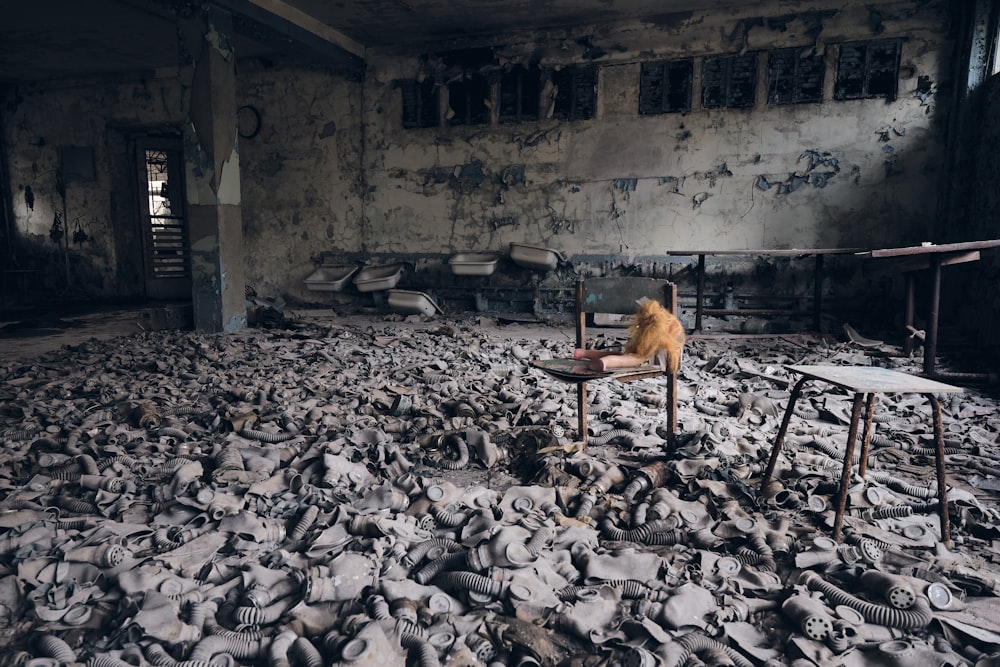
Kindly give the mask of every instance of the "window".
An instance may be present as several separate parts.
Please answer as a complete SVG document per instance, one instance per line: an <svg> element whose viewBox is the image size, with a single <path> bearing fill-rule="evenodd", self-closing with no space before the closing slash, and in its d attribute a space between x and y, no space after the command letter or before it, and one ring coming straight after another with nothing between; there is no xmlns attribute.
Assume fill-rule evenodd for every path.
<svg viewBox="0 0 1000 667"><path fill-rule="evenodd" d="M522 66L517 66L502 74L500 80L500 96L499 119L501 123L533 121L538 120L539 110L541 73L537 67L526 68Z"/></svg>
<svg viewBox="0 0 1000 667"><path fill-rule="evenodd" d="M743 55L725 56L707 58L704 63L702 78L702 104L704 108L743 108L752 107L755 102L755 93L757 53L748 53Z"/></svg>
<svg viewBox="0 0 1000 667"><path fill-rule="evenodd" d="M404 128L417 128L438 126L438 92L432 79L426 79L421 82L414 80L401 81L400 86L402 93L403 118L402 123Z"/></svg>
<svg viewBox="0 0 1000 667"><path fill-rule="evenodd" d="M900 40L891 39L865 42L845 43L840 46L840 50L834 96L838 100L884 97L890 100L896 99L901 44Z"/></svg>
<svg viewBox="0 0 1000 667"><path fill-rule="evenodd" d="M558 71L543 70L537 65L518 65L502 70L492 64L478 64L479 69L465 69L447 84L446 94L434 80L401 80L397 82L402 94L402 124L404 128L437 127L441 122L441 113L446 112L445 123L451 126L530 122L537 121L544 114L542 100L543 82L550 81L555 90L555 98L552 102L552 117L563 120L592 119L596 110L596 67L568 67ZM672 96L670 104L679 103ZM690 86L690 73L686 84Z"/></svg>
<svg viewBox="0 0 1000 667"><path fill-rule="evenodd" d="M691 107L693 60L685 60L650 62L642 63L640 74L639 113L644 114L681 113L690 111Z"/></svg>
<svg viewBox="0 0 1000 667"><path fill-rule="evenodd" d="M553 114L554 118L564 120L576 120L593 118L596 110L596 67L574 67L560 70L552 73L552 82L557 88Z"/></svg>
<svg viewBox="0 0 1000 667"><path fill-rule="evenodd" d="M801 50L796 47L771 51L768 56L768 104L792 104L822 101L824 74L824 57L813 55L801 58Z"/></svg>
<svg viewBox="0 0 1000 667"><path fill-rule="evenodd" d="M486 124L489 119L487 103L490 99L490 87L487 79L484 75L476 73L469 73L448 85L449 105L450 109L449 122L451 126L464 125L477 125Z"/></svg>

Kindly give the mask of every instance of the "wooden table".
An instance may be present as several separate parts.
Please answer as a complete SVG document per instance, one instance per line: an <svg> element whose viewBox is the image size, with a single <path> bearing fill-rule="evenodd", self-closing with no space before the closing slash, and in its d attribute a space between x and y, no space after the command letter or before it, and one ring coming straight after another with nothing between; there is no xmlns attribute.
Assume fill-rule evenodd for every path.
<svg viewBox="0 0 1000 667"><path fill-rule="evenodd" d="M822 381L855 393L842 471L833 532L834 539L840 540L842 536L843 520L851 477L855 447L857 441L862 404L866 403L866 414L859 467L859 475L863 480L867 471L867 462L875 397L875 393L915 393L923 395L931 403L936 459L937 492L942 540L946 546L951 546L948 510L941 407L935 394L962 393L964 389L925 378L883 368L827 365L785 365L788 371L802 376L793 387L760 487L762 495L772 475L798 398L805 382L812 380Z"/></svg>
<svg viewBox="0 0 1000 667"><path fill-rule="evenodd" d="M915 303L915 272L929 270L931 275L928 290L927 319L924 336L924 349L923 370L926 375L934 375L937 352L940 301L941 267L980 260L980 250L989 248L1000 247L1000 239L968 242L943 244L931 244L916 246L873 250L858 253L860 257L883 260L888 267L904 273L905 283L904 325L907 332L904 342L904 351L907 355L913 350L913 337L919 333L914 327Z"/></svg>
<svg viewBox="0 0 1000 667"><path fill-rule="evenodd" d="M859 248L816 248L812 249L757 249L735 250L669 250L666 255L677 256L698 256L696 311L694 331L701 332L703 314L708 311L704 306L705 280L705 256L787 257L792 258L810 256L815 256L814 275L813 326L818 333L821 329L822 288L824 256L836 254L857 254L863 250ZM740 310L710 309L710 313L728 315L753 314L761 314L761 311Z"/></svg>

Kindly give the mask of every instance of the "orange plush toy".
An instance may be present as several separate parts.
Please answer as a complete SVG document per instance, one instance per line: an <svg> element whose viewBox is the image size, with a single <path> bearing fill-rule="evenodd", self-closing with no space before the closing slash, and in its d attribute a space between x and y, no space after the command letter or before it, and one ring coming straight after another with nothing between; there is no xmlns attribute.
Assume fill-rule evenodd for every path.
<svg viewBox="0 0 1000 667"><path fill-rule="evenodd" d="M588 366L591 370L600 371L637 366L644 364L662 352L666 359L666 368L675 374L679 366L682 348L686 339L683 326L675 315L664 308L659 302L649 299L643 299L629 326L630 336L622 352L578 349L574 351L574 359L590 359Z"/></svg>

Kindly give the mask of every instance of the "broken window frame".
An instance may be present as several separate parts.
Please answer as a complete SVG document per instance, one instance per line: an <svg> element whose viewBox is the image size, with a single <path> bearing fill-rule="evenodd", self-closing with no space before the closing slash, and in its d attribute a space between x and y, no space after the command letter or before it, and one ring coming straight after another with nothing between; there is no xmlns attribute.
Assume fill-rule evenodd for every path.
<svg viewBox="0 0 1000 667"><path fill-rule="evenodd" d="M693 58L677 60L666 60L641 63L639 100L638 105L640 115L654 115L670 113L686 113L691 110L693 85Z"/></svg>
<svg viewBox="0 0 1000 667"><path fill-rule="evenodd" d="M479 72L466 72L459 78L448 83L448 125L453 126L465 126L486 125L490 123L491 89L490 83L486 75Z"/></svg>
<svg viewBox="0 0 1000 667"><path fill-rule="evenodd" d="M894 101L898 95L899 75L903 38L898 38L847 42L840 44L837 63L837 71L834 86L834 99L839 101L884 98L888 101ZM891 66L879 66L873 63L873 46L888 46L893 45L894 51ZM872 91L872 81L877 74L885 74L891 71L892 90L880 90ZM859 48L864 48L864 61L860 66L849 70L846 54L856 53ZM848 90L849 84L856 82L860 77L861 83L860 91L856 92Z"/></svg>
<svg viewBox="0 0 1000 667"><path fill-rule="evenodd" d="M822 55L814 54L805 57L801 57L802 48L794 48L776 49L768 52L768 90L767 103L777 105L816 103L822 102L825 79L825 60ZM792 63L790 78L787 72L779 74L777 70L780 64L777 60L786 58ZM777 89L785 85L788 91L787 96ZM814 89L815 93L809 94L809 89Z"/></svg>
<svg viewBox="0 0 1000 667"><path fill-rule="evenodd" d="M742 54L724 55L708 57L703 60L701 77L702 81L702 109L752 109L756 102L757 74L758 53L754 51ZM722 69L717 74L718 84L709 85L709 70L718 66ZM711 98L713 89L722 95L717 101ZM748 83L749 95L743 95L742 101L739 94L746 91ZM742 62L747 62L747 66L738 66Z"/></svg>
<svg viewBox="0 0 1000 667"><path fill-rule="evenodd" d="M498 122L502 124L508 123L531 122L537 121L540 116L540 105L542 85L542 72L537 65L529 66L517 65L499 74L499 90L496 102L498 106Z"/></svg>
<svg viewBox="0 0 1000 667"><path fill-rule="evenodd" d="M556 92L552 114L552 118L560 120L587 120L595 117L597 102L597 66L573 66L549 72L550 79L556 88Z"/></svg>
<svg viewBox="0 0 1000 667"><path fill-rule="evenodd" d="M432 80L405 79L395 81L402 93L402 125L404 129L474 125L496 125L538 121L545 117L566 120L591 119L597 114L597 66L591 65L565 67L559 70L542 69L537 65L518 65L505 71L495 69L467 70L444 86ZM546 87L555 85L555 93L552 98L547 98Z"/></svg>
<svg viewBox="0 0 1000 667"><path fill-rule="evenodd" d="M406 129L413 129L435 127L439 126L439 95L434 79L427 78L422 81L415 79L402 80L398 82L402 97L402 126Z"/></svg>

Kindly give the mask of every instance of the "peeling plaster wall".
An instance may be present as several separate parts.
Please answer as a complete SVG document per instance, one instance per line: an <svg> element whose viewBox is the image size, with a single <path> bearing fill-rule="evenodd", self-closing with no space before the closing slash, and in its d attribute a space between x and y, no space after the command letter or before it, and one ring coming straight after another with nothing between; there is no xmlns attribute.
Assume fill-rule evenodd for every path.
<svg viewBox="0 0 1000 667"><path fill-rule="evenodd" d="M593 62L599 67L596 115L593 119L442 128L403 129L400 81L423 74L421 53L371 50L363 85L322 69L241 61L238 73L237 105L252 104L261 115L260 133L237 142L247 281L261 295L311 300L301 282L327 254L379 260L398 255L444 257L459 251L506 251L510 242L546 245L575 260L656 261L675 250L850 246L871 247L917 243L931 237L940 184L947 95L952 49L949 7L947 2L915 0L858 5L844 2L766 2L752 12L733 9L665 16L653 23L605 25L496 37L493 49L497 64L536 63L547 69ZM176 79L133 83L18 88L5 93L2 102L17 227L27 241L47 253L45 279L56 292L63 287L61 257L47 235L59 200L55 179L59 145L95 146L97 181L67 186L67 218L82 217L92 242L70 247L71 283L98 298L134 293L134 272L123 271L112 227L129 221L120 166L123 128L185 123L183 91ZM766 104L766 66L759 65L756 106L748 110L703 110L699 103L701 59L735 53L785 47L815 48L828 57L823 103L775 106ZM841 41L903 37L898 98L833 101L835 62ZM694 57L694 107L690 113L642 116L637 112L641 62ZM420 290L427 275L416 274L403 286ZM25 188L31 187L35 208L26 207ZM509 278L523 285L529 277L512 271Z"/></svg>
<svg viewBox="0 0 1000 667"><path fill-rule="evenodd" d="M936 94L917 94L919 76L941 87L951 49L947 3L914 1L860 5L828 2L772 3L749 15L731 10L673 16L657 24L631 24L527 35L494 48L499 63L539 63L544 68L587 63L587 55L598 55L599 74L597 118L559 123L552 120L496 126L403 129L399 79L415 79L423 72L416 54L370 53L365 95L367 197L363 240L368 251L382 253L449 253L459 251L506 251L509 241L547 245L571 256L619 254L632 258L694 248L727 249L852 246L877 248L927 239L936 206L943 132ZM826 51L828 62L823 103L768 107L763 67L759 69L756 107L743 110L701 110L698 100L700 63L695 62L695 107L689 114L638 115L639 62L811 45ZM904 36L898 99L832 100L834 66L839 42ZM807 185L785 195L758 187L761 177L774 184L809 175L812 155L835 160L838 169L821 186ZM523 171L523 182L505 177Z"/></svg>
<svg viewBox="0 0 1000 667"><path fill-rule="evenodd" d="M262 116L259 135L239 140L245 249L247 254L247 281L262 296L306 297L301 280L311 273L324 252L359 253L362 249L362 199L365 181L362 177L361 85L323 70L284 68L276 69L248 65L240 68L240 104L253 105Z"/></svg>
<svg viewBox="0 0 1000 667"><path fill-rule="evenodd" d="M15 224L18 231L19 267L32 266L40 270L39 283L33 286L49 294L59 293L88 298L110 298L134 295L137 283L121 277L115 226L135 218L121 209L132 204L125 176L132 174L135 166L127 163L118 129L176 125L182 121L181 92L175 80L160 79L121 84L97 83L59 84L11 87L0 97L0 113L4 113L4 144L8 152ZM65 209L58 179L60 146L93 147L96 179L65 184ZM56 213L61 217L63 233L69 233L68 251L49 237ZM77 220L89 240L82 243L72 242Z"/></svg>

